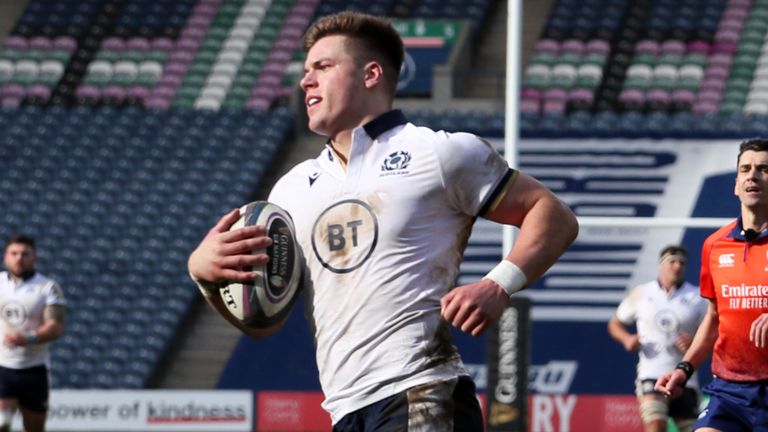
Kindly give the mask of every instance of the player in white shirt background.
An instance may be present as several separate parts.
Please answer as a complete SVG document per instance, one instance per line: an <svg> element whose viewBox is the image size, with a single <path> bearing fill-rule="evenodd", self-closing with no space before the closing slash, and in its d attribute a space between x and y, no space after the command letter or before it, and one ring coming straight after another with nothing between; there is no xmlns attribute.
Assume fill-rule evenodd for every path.
<svg viewBox="0 0 768 432"><path fill-rule="evenodd" d="M688 254L684 246L670 245L660 251L658 279L634 287L622 301L608 325L609 334L629 352L638 352L639 358L637 369L636 391L645 432L667 431L667 416L672 417L680 431L689 431L698 414L699 390L698 378L695 374L690 378L682 398L669 400L653 388L658 377L675 368L690 345L694 335L707 310L707 302L700 297L698 288L684 280ZM628 328L636 325L636 333L632 333Z"/></svg>
<svg viewBox="0 0 768 432"><path fill-rule="evenodd" d="M10 238L5 249L4 260L6 271L0 272L0 335L3 342L0 346L0 432L10 431L11 420L16 411L20 409L24 432L44 432L50 387L48 343L62 336L65 310L65 302L61 288L57 283L36 271L35 267L37 258L34 238L22 235L17 235Z"/></svg>
<svg viewBox="0 0 768 432"><path fill-rule="evenodd" d="M335 431L420 430L484 430L474 386L450 340L449 325L477 336L499 319L512 294L543 274L575 239L579 227L571 210L535 179L513 169L483 140L471 134L437 132L408 123L401 111L392 110L398 76L404 54L402 40L387 20L363 14L347 12L319 19L306 33L304 43L307 54L302 82L310 130L329 138L318 158L301 163L278 181L268 198L292 214L311 282L305 292L307 316L315 339L317 364L325 398L323 407L330 412ZM267 261L266 253L250 254L271 244L262 227L254 226L228 231L239 215L236 209L221 218L189 258L189 272L203 287L226 281L250 282L256 275L244 269ZM521 228L511 253L483 279L468 285L453 287L473 221L479 216ZM279 326L261 332L244 326L230 316L218 296L206 296L212 306L245 333L258 338L276 332Z"/></svg>

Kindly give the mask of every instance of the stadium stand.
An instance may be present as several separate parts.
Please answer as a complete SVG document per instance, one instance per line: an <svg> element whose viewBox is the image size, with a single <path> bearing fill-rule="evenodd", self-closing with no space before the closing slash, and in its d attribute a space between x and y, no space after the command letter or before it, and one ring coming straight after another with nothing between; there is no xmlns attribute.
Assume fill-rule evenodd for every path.
<svg viewBox="0 0 768 432"><path fill-rule="evenodd" d="M93 107L25 107L0 110L4 127L0 134L3 169L0 173L0 193L13 204L3 212L0 235L4 237L16 232L34 232L40 240L40 260L48 265L42 269L65 285L71 312L66 335L52 347L54 387L69 388L141 388L147 385L189 309L196 292L189 286L185 268L186 256L219 212L243 203L258 185L266 167L292 127L292 114L285 109L210 111Z"/></svg>
<svg viewBox="0 0 768 432"><path fill-rule="evenodd" d="M588 2L556 1L541 36L536 44L532 62L525 68L520 109L524 117L522 136L538 137L571 136L567 118L574 113L587 123L580 132L593 137L615 136L646 137L679 136L682 131L689 138L728 138L752 136L762 133L768 106L765 102L763 56L768 6L765 2L729 1L722 0L654 1L594 0ZM607 129L601 119L606 113L617 113L619 118L614 130ZM620 126L628 122L641 122L633 131ZM707 121L691 121L690 114Z"/></svg>

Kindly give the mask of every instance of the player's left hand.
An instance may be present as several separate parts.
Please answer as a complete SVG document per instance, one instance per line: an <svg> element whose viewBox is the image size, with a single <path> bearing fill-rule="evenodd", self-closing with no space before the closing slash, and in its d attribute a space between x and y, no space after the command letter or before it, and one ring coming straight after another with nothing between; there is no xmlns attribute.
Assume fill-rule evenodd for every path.
<svg viewBox="0 0 768 432"><path fill-rule="evenodd" d="M26 345L27 341L26 337L23 333L15 332L5 334L4 339L4 344L13 347L18 346L22 346Z"/></svg>
<svg viewBox="0 0 768 432"><path fill-rule="evenodd" d="M768 313L763 313L753 322L750 328L750 341L754 343L756 347L761 348L768 348Z"/></svg>
<svg viewBox="0 0 768 432"><path fill-rule="evenodd" d="M444 319L460 330L473 336L477 336L500 318L509 301L509 297L499 285L488 279L484 279L467 285L456 287L441 299L441 314Z"/></svg>

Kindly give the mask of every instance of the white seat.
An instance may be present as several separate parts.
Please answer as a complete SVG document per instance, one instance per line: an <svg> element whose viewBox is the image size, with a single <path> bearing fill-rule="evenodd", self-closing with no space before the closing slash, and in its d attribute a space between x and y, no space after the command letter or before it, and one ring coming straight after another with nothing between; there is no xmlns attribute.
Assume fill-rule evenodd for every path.
<svg viewBox="0 0 768 432"><path fill-rule="evenodd" d="M128 79L133 79L137 76L139 71L139 67L137 63L133 61L126 60L122 60L115 63L114 68L114 76L121 76Z"/></svg>
<svg viewBox="0 0 768 432"><path fill-rule="evenodd" d="M643 64L632 64L627 70L627 77L630 78L644 79L647 80L651 79L653 75L653 70L650 66Z"/></svg>
<svg viewBox="0 0 768 432"><path fill-rule="evenodd" d="M552 73L551 69L547 66L542 64L530 64L526 69L525 78L535 78L547 80L551 79Z"/></svg>
<svg viewBox="0 0 768 432"><path fill-rule="evenodd" d="M230 77L234 77L236 74L238 69L238 65L231 62L225 62L221 61L216 63L215 63L211 71L211 74L217 74L226 76Z"/></svg>
<svg viewBox="0 0 768 432"><path fill-rule="evenodd" d="M681 79L689 79L698 81L702 79L704 74L704 70L701 66L693 64L687 64L682 66L679 70L679 75Z"/></svg>
<svg viewBox="0 0 768 432"><path fill-rule="evenodd" d="M196 109L218 111L221 105L221 101L208 97L201 96L196 100L194 105Z"/></svg>
<svg viewBox="0 0 768 432"><path fill-rule="evenodd" d="M663 64L653 67L653 74L655 79L676 80L679 74L677 67L667 64Z"/></svg>
<svg viewBox="0 0 768 432"><path fill-rule="evenodd" d="M14 76L23 76L27 77L31 79L35 79L39 74L40 69L40 65L36 61L30 60L20 60L15 64L14 71Z"/></svg>

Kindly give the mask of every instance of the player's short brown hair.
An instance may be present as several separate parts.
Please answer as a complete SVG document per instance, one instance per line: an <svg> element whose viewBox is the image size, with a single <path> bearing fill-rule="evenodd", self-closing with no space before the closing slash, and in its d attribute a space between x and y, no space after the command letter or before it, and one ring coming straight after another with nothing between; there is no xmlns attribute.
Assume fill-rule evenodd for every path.
<svg viewBox="0 0 768 432"><path fill-rule="evenodd" d="M24 244L28 246L35 251L36 247L36 243L34 238L30 236L19 234L10 237L7 242L6 247L12 244Z"/></svg>
<svg viewBox="0 0 768 432"><path fill-rule="evenodd" d="M347 11L323 17L311 25L304 35L303 46L307 52L316 42L325 37L335 35L345 36L359 43L362 48L357 55L362 54L364 58L355 58L361 65L370 61L375 61L381 64L384 70L384 80L394 96L400 71L404 58L404 45L399 33L395 30L390 21L384 18L358 12Z"/></svg>
<svg viewBox="0 0 768 432"><path fill-rule="evenodd" d="M742 154L747 151L768 152L768 139L757 138L753 138L742 142L739 148L739 152L737 158L737 167L738 165Z"/></svg>
<svg viewBox="0 0 768 432"><path fill-rule="evenodd" d="M684 246L680 245L669 245L662 249L659 255L659 260L663 261L665 257L670 256L679 256L686 260L688 256L688 251Z"/></svg>

